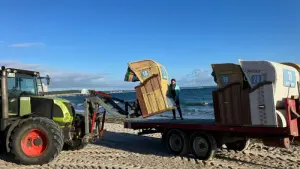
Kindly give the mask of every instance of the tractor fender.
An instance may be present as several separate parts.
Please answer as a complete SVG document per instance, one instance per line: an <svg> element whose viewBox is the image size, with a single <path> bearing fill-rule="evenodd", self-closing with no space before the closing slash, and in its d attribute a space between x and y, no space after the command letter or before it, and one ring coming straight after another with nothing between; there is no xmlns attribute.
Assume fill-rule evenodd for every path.
<svg viewBox="0 0 300 169"><path fill-rule="evenodd" d="M13 130L20 124L32 118L30 115L28 118L28 116L25 118L19 119L12 123L9 127L7 131L5 144L6 148L6 151L9 152L10 152L9 141L9 139Z"/></svg>

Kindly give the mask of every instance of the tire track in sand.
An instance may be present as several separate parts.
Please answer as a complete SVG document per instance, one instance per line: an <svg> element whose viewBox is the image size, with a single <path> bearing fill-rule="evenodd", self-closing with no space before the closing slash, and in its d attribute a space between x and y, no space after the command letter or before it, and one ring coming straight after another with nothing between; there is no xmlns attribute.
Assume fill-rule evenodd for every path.
<svg viewBox="0 0 300 169"><path fill-rule="evenodd" d="M229 161L231 160L238 161L242 164L246 164L259 167L270 168L284 168L289 167L296 168L300 168L300 163L299 165L298 159L274 155L270 153L259 152L257 151L245 150L247 151L241 152L229 151L227 152L223 151L217 155L217 158L222 159Z"/></svg>

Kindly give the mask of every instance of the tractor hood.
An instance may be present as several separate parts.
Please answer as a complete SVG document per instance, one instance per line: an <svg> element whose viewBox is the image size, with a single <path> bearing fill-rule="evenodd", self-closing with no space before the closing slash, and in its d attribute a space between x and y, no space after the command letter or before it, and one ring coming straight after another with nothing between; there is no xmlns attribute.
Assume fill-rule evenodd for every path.
<svg viewBox="0 0 300 169"><path fill-rule="evenodd" d="M39 98L48 99L56 101L59 101L65 103L72 103L70 101L62 98L47 96L29 96L32 98Z"/></svg>
<svg viewBox="0 0 300 169"><path fill-rule="evenodd" d="M67 123L71 123L75 114L75 111L73 106L71 102L65 99L53 97L47 96L49 97L41 96L29 96L27 97L25 96L20 98L21 103L20 112L21 116L30 113L34 113L34 114L42 117L46 117L55 120L56 122Z"/></svg>

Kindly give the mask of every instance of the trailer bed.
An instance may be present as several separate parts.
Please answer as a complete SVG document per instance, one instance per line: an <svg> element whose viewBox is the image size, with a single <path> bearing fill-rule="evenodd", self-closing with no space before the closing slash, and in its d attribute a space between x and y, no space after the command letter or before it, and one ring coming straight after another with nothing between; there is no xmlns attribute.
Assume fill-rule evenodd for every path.
<svg viewBox="0 0 300 169"><path fill-rule="evenodd" d="M160 124L191 124L204 124L211 125L215 124L215 120L213 119L186 119L182 120L176 119L159 118L151 119L146 119L137 118L128 120L126 121L132 123L149 124L154 124L152 123Z"/></svg>
<svg viewBox="0 0 300 169"><path fill-rule="evenodd" d="M291 134L288 127L279 127L257 126L233 126L216 124L214 119L186 119L182 120L166 119L130 119L124 122L124 127L127 128L136 130L137 129L147 129L152 128L160 130L172 129L195 130L215 132L222 132L239 133L243 133L253 137L259 137L262 135L266 136L269 135L276 135L287 136Z"/></svg>

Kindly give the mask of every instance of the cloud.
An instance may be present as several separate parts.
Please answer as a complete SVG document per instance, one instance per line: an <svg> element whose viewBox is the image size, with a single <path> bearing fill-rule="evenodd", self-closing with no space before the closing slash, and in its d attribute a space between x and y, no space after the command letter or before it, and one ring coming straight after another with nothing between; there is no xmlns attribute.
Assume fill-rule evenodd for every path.
<svg viewBox="0 0 300 169"><path fill-rule="evenodd" d="M85 88L99 90L134 90L134 86L135 86L140 82L135 83L123 81L123 77L116 79L111 77L109 73L94 73L78 72L65 70L61 70L39 64L29 64L20 62L10 61L0 61L0 66L4 66L9 67L22 69L39 71L43 77L48 74L51 78L51 82L48 90L56 90L77 89L81 89ZM178 79L178 83L183 87L188 87L207 86L216 85L213 80L213 78L210 71L207 71L203 69L196 69L183 77Z"/></svg>
<svg viewBox="0 0 300 169"><path fill-rule="evenodd" d="M77 72L65 70L60 70L42 65L38 64L28 64L20 62L8 61L0 61L0 65L5 65L3 66L9 67L23 69L39 71L43 77L48 74L51 78L50 87L49 85L49 90L79 89L85 88L99 90L125 90L125 89L129 90L134 89L135 83L132 83L123 81L123 78L119 79L113 79L109 74L105 73L89 73Z"/></svg>
<svg viewBox="0 0 300 169"><path fill-rule="evenodd" d="M196 69L191 72L185 76L179 79L178 82L179 84L180 82L181 86L189 87L206 86L212 86L216 85L214 81L210 71L205 70L201 68L200 69Z"/></svg>
<svg viewBox="0 0 300 169"><path fill-rule="evenodd" d="M25 47L42 46L45 46L45 44L43 43L34 42L30 43L23 43L11 44L7 46L12 47L18 48Z"/></svg>

